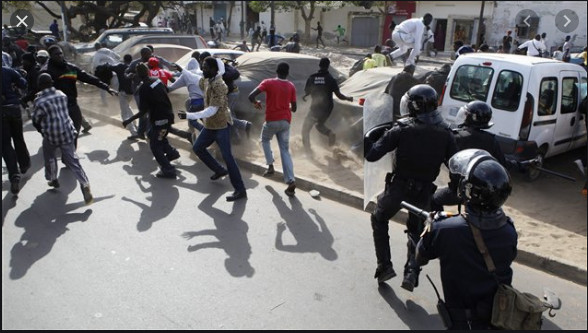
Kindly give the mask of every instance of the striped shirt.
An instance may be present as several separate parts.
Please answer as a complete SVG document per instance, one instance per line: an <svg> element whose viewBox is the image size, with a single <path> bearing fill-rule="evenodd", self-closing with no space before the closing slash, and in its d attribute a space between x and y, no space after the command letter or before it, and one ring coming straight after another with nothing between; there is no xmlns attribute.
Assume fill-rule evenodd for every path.
<svg viewBox="0 0 588 333"><path fill-rule="evenodd" d="M64 144L68 144L74 141L76 132L74 127L73 122L69 116L67 104L69 98L60 90L52 87L43 90L38 93L34 103L35 107L32 116L32 120L36 127L41 129L42 135L50 144L58 146Z"/></svg>

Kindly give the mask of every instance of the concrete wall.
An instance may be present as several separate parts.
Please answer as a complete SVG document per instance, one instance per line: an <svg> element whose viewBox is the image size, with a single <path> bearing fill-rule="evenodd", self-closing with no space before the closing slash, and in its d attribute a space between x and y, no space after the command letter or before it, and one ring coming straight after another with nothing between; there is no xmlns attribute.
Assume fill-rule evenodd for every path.
<svg viewBox="0 0 588 333"><path fill-rule="evenodd" d="M432 14L434 19L447 19L447 31L445 41L445 51L450 51L453 49L455 26L459 23L466 22L471 25L471 37L463 42L475 44L477 43L478 22L481 8L481 1L462 1L458 2L440 1L417 1L416 11L413 17L421 17L427 13ZM489 25L491 25L492 16L494 12L494 1L486 1L484 11L484 15L487 31ZM430 27L435 31L435 20Z"/></svg>
<svg viewBox="0 0 588 333"><path fill-rule="evenodd" d="M531 9L540 17L539 26L539 33L545 32L547 35L547 48L562 46L566 35L575 36L574 45L586 46L587 36L587 2L583 1L536 1L532 2L522 1L496 1L495 13L493 18L492 25L487 27L487 32L489 36L490 45L501 43L502 38L507 30L512 30L514 36L516 15L523 9ZM565 33L559 30L555 24L555 17L562 9L569 9L574 11L579 17L579 23L578 28L574 31L569 33ZM520 38L520 42L526 41L527 39Z"/></svg>

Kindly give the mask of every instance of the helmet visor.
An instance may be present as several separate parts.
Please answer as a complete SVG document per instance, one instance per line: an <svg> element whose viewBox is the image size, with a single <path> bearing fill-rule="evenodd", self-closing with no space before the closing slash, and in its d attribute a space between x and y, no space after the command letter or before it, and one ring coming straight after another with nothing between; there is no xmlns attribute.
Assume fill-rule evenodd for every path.
<svg viewBox="0 0 588 333"><path fill-rule="evenodd" d="M469 172L469 167L472 161L476 159L492 157L487 151L479 149L465 149L453 155L449 161L449 170L451 174L460 175L466 179Z"/></svg>
<svg viewBox="0 0 588 333"><path fill-rule="evenodd" d="M465 124L466 119L469 112L467 107L464 104L458 111L455 120L455 124L458 126Z"/></svg>
<svg viewBox="0 0 588 333"><path fill-rule="evenodd" d="M407 93L403 95L400 102L400 115L403 117L410 115L410 111L408 107L409 101L408 93Z"/></svg>

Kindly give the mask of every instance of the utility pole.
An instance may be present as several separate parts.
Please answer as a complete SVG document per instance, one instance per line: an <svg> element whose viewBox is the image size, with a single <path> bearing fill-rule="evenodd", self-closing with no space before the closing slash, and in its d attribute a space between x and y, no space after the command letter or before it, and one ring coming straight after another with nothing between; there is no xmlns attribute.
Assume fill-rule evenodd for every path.
<svg viewBox="0 0 588 333"><path fill-rule="evenodd" d="M481 8L479 17L478 28L476 43L476 49L479 49L482 41L481 42L482 36L482 30L484 25L483 20L483 16L485 4L485 1L481 1Z"/></svg>

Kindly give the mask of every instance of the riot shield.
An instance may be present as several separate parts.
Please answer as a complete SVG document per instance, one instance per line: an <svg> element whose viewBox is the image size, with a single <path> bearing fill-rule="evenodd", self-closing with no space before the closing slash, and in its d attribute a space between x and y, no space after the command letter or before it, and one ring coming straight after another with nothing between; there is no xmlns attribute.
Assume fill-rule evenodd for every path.
<svg viewBox="0 0 588 333"><path fill-rule="evenodd" d="M383 191L386 173L392 172L394 153L386 154L386 155L376 162L368 162L364 160L364 210L366 209L370 201L377 201L377 195ZM393 99L391 95L381 92L374 92L367 95L363 107L363 125L364 135L373 127L393 120Z"/></svg>

